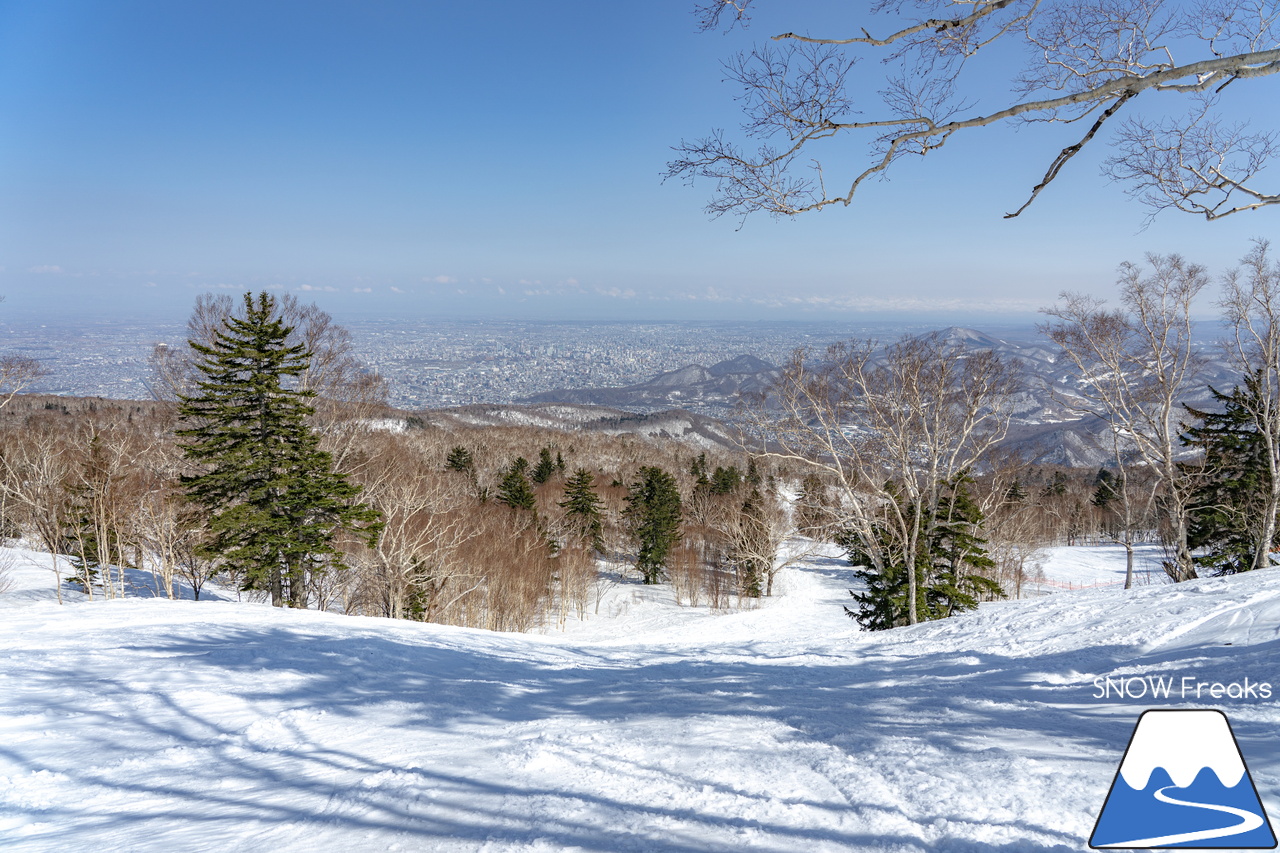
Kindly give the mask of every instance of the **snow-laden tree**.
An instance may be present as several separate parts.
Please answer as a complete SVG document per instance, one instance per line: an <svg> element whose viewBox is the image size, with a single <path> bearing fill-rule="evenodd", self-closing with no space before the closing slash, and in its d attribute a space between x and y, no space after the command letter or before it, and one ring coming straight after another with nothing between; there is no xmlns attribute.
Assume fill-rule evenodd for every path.
<svg viewBox="0 0 1280 853"><path fill-rule="evenodd" d="M772 36L772 43L732 57L725 65L727 77L739 84L745 121L737 135L720 130L679 145L668 175L710 179L718 189L707 210L716 213L793 215L851 201L865 181L884 174L902 157L927 154L990 125L1018 123L1074 125L1068 136L1044 152L1045 169L1024 200L1005 217L1016 217L1065 169L1072 158L1115 124L1106 172L1155 211L1172 208L1214 219L1280 202L1279 188L1261 181L1260 174L1276 153L1276 131L1233 121L1222 109L1222 99L1247 86L1259 106L1276 95L1257 82L1280 71L1280 3L1272 0L879 0L865 6L850 3L849 23L811 36L801 29ZM756 0L703 0L697 6L705 30L745 23ZM847 166L844 151L860 140L870 149L861 166ZM879 59L881 71L864 74L854 66L865 58Z"/></svg>

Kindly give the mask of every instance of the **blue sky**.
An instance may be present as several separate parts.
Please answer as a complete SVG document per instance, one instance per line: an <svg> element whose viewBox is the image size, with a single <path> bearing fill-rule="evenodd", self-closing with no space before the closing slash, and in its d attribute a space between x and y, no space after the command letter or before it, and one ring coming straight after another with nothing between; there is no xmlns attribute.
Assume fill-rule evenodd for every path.
<svg viewBox="0 0 1280 853"><path fill-rule="evenodd" d="M1000 214L1020 204L1064 139L1045 129L983 130L870 186L856 205L790 221L710 219L701 211L712 188L660 181L672 144L739 121L719 64L729 54L773 33L832 22L843 30L863 24L836 1L765 4L749 32L699 34L688 0L637 3L390 0L221 0L216 3L122 0L0 0L0 291L11 319L97 316L182 319L199 291L277 288L312 297L339 317L517 317L591 319L875 319L912 313L975 318L1029 314L1065 288L1108 294L1118 262L1176 250L1219 271L1247 251L1250 238L1276 234L1277 213L1270 210L1213 223L1167 213L1143 231L1146 212L1098 173L1102 151L1080 157L1020 220L1003 221ZM1244 93L1259 103L1276 103L1276 85L1269 80Z"/></svg>

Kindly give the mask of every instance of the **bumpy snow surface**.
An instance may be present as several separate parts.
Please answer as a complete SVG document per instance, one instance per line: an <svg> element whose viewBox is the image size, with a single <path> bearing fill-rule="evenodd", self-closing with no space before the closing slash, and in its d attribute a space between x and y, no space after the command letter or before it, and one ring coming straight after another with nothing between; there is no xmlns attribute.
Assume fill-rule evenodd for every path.
<svg viewBox="0 0 1280 853"><path fill-rule="evenodd" d="M1228 715L1264 804L1280 810L1279 674L1280 572L1123 591L1109 586L993 605L951 620L879 634L859 633L841 610L851 578L839 560L818 558L781 574L777 595L755 610L723 614L673 606L663 590L622 583L607 593L599 614L540 635L511 635L216 601L128 600L58 605L34 591L51 583L48 570L19 566L19 589L0 596L0 849L8 851L585 851L1017 851L1083 851L1140 711L1149 707L1222 708ZM1160 676L1211 683L1271 682L1275 698L1095 698L1094 678L1135 679Z"/></svg>

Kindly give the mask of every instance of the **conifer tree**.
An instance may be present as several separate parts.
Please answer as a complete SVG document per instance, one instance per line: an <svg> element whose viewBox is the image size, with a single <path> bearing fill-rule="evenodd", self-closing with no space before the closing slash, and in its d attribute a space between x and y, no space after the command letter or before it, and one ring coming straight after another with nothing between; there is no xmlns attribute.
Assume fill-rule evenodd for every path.
<svg viewBox="0 0 1280 853"><path fill-rule="evenodd" d="M967 490L972 478L963 473L946 483L936 510L926 510L922 520L925 542L917 551L917 564L910 568L894 557L897 550L889 533L884 530L877 554L866 550L860 537L845 535L838 538L855 568L854 575L865 583L863 591L849 591L857 603L857 609L845 608L845 612L868 630L883 630L909 624L910 569L916 572L916 608L921 621L944 618L976 607L979 600L1004 597L999 583L982 573L994 566L984 547L986 543L980 536L983 515ZM905 517L913 520L919 508L903 501L897 491L890 491Z"/></svg>
<svg viewBox="0 0 1280 853"><path fill-rule="evenodd" d="M474 475L474 455L466 448L460 445L452 448L449 452L446 458L446 468L451 471Z"/></svg>
<svg viewBox="0 0 1280 853"><path fill-rule="evenodd" d="M675 479L660 467L645 467L640 470L638 479L632 485L626 498L628 505L627 513L633 538L638 546L637 567L643 575L645 584L659 583L665 571L668 557L679 536L682 511L682 503Z"/></svg>
<svg viewBox="0 0 1280 853"><path fill-rule="evenodd" d="M530 478L533 482L540 485L546 483L556 472L556 465L551 455L550 448L544 447L540 450L539 461L531 473Z"/></svg>
<svg viewBox="0 0 1280 853"><path fill-rule="evenodd" d="M983 513L968 490L973 481L967 473L962 473L947 484L935 516L930 545L931 557L931 570L926 587L926 602L934 618L942 618L976 608L979 601L1005 597L998 582L983 573L996 565L985 550L986 540L980 536Z"/></svg>
<svg viewBox="0 0 1280 853"><path fill-rule="evenodd" d="M594 477L587 469L578 468L565 484L564 500L557 504L565 510L566 518L577 534L598 553L603 553L605 549L603 537L603 521L601 511L602 500L594 490Z"/></svg>
<svg viewBox="0 0 1280 853"><path fill-rule="evenodd" d="M705 452L701 452L695 459L691 465L690 469L690 473L694 480L694 489L698 492L704 491L710 487L710 481L707 474L708 466Z"/></svg>
<svg viewBox="0 0 1280 853"><path fill-rule="evenodd" d="M528 462L524 457L518 457L504 473L500 482L496 499L501 503L516 510L526 510L530 512L536 512L536 499L527 476Z"/></svg>
<svg viewBox="0 0 1280 853"><path fill-rule="evenodd" d="M1262 406L1256 386L1261 377L1246 377L1246 381L1227 395L1210 389L1221 411L1201 411L1188 407L1189 413L1199 418L1200 424L1187 430L1184 443L1203 450L1205 459L1202 481L1193 496L1188 543L1200 555L1195 557L1196 564L1216 575L1231 574L1269 565L1269 553L1276 543L1260 541L1266 538L1264 519L1267 495L1272 485L1268 469L1266 440L1257 427L1256 413Z"/></svg>
<svg viewBox="0 0 1280 853"><path fill-rule="evenodd" d="M1020 479L1015 478L1012 484L1010 485L1005 494L1005 501L1009 503L1021 503L1028 497L1027 493L1023 487Z"/></svg>
<svg viewBox="0 0 1280 853"><path fill-rule="evenodd" d="M710 480L710 490L712 494L723 495L731 494L743 481L742 473L733 465L727 468L717 467Z"/></svg>
<svg viewBox="0 0 1280 853"><path fill-rule="evenodd" d="M306 421L314 410L307 401L315 392L297 388L294 380L308 368L309 355L304 346L286 343L291 330L280 317L275 299L264 291L257 298L245 293L243 315L228 317L208 345L191 342L199 356L196 392L180 398L181 429L176 430L187 458L202 465L203 472L183 479L188 497L209 512L212 539L206 550L222 558L223 566L238 576L246 589L267 590L274 606L306 607L308 578L323 571L345 568L332 541L337 531L344 528L373 544L381 526L377 512L357 501L360 489L333 470L331 456L318 448L318 438Z"/></svg>
<svg viewBox="0 0 1280 853"><path fill-rule="evenodd" d="M1095 480L1096 488L1090 504L1102 510L1108 509L1111 503L1120 498L1120 494L1117 484L1118 478L1105 468L1100 468Z"/></svg>

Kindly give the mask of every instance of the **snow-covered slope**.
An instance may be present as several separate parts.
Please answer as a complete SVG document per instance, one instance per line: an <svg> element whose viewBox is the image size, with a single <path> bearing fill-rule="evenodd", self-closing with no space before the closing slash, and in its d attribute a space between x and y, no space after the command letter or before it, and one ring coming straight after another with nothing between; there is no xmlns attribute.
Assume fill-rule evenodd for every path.
<svg viewBox="0 0 1280 853"><path fill-rule="evenodd" d="M1140 711L1148 707L1219 707L1227 712L1265 804L1280 804L1280 713L1273 699L1097 699L1094 678L1188 677L1196 682L1271 682L1280 688L1280 572L1125 591L1095 589L992 605L955 619L881 634L858 634L841 610L851 578L839 561L818 559L780 575L778 596L754 610L724 614L670 606L663 590L619 585L591 619L562 633L511 635L221 602L130 600L64 606L0 594L0 848L9 851L670 851L1080 851L1084 847Z"/></svg>

